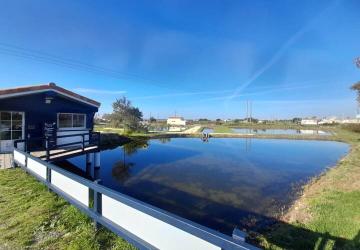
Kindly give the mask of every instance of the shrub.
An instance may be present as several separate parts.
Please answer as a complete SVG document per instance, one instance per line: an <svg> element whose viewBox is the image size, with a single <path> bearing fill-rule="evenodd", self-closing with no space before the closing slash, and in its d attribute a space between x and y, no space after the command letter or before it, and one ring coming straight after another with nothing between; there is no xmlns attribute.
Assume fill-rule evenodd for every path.
<svg viewBox="0 0 360 250"><path fill-rule="evenodd" d="M353 132L360 133L360 124L348 124L346 125L341 126L343 127L343 128Z"/></svg>

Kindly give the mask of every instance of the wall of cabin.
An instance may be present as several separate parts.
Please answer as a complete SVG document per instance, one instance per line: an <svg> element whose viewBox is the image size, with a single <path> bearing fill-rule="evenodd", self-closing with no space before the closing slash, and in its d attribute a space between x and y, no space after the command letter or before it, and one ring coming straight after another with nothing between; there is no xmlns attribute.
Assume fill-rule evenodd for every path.
<svg viewBox="0 0 360 250"><path fill-rule="evenodd" d="M57 113L81 113L86 114L86 130L93 130L93 119L95 114L98 110L98 108L63 96L51 91L46 92L2 99L0 99L0 111L12 111L25 112L25 130L24 136L28 138L41 137L44 135L44 123L57 123ZM51 99L51 103L46 103L46 99ZM61 134L67 134L65 132Z"/></svg>

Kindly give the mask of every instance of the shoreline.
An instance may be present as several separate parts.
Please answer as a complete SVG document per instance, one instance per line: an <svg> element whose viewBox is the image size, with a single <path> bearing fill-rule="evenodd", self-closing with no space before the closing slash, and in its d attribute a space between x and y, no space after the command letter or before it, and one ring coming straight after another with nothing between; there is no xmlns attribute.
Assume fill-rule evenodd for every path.
<svg viewBox="0 0 360 250"><path fill-rule="evenodd" d="M279 219L279 221L260 233L252 232L251 240L266 249L317 249L319 244L323 244L337 248L357 249L360 247L358 238L360 235L360 221L356 219L360 214L360 134L339 129L336 135L332 136L333 141L338 141L346 143L350 146L348 153L338 160L336 164L326 169L320 174L310 179L301 189L299 197L295 198L293 202Z"/></svg>

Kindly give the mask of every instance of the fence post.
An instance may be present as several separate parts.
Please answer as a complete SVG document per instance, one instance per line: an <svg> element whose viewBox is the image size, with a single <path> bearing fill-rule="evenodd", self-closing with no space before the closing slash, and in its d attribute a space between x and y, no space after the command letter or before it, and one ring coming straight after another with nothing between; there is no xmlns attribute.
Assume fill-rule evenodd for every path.
<svg viewBox="0 0 360 250"><path fill-rule="evenodd" d="M101 134L99 131L97 134L97 146L100 146L101 140Z"/></svg>
<svg viewBox="0 0 360 250"><path fill-rule="evenodd" d="M84 151L85 145L84 138L84 134L80 135L82 136L82 151Z"/></svg>
<svg viewBox="0 0 360 250"><path fill-rule="evenodd" d="M95 213L98 213L100 216L102 213L102 194L95 189L94 190L94 206L93 208ZM95 219L94 222L94 226L97 231L99 229L101 225ZM95 184L101 184L101 180L99 179L94 180Z"/></svg>
<svg viewBox="0 0 360 250"><path fill-rule="evenodd" d="M28 141L27 137L25 137L24 142L24 150L27 154L28 152Z"/></svg>
<svg viewBox="0 0 360 250"><path fill-rule="evenodd" d="M45 144L46 152L46 160L49 161L50 157L49 142L49 137L46 137L45 140L46 140Z"/></svg>
<svg viewBox="0 0 360 250"><path fill-rule="evenodd" d="M48 184L51 184L51 169L48 167L46 167L46 180ZM50 188L48 187L49 192L50 190Z"/></svg>
<svg viewBox="0 0 360 250"><path fill-rule="evenodd" d="M93 154L89 153L86 153L86 174L88 178L91 177L91 164L92 166L91 159L91 155Z"/></svg>

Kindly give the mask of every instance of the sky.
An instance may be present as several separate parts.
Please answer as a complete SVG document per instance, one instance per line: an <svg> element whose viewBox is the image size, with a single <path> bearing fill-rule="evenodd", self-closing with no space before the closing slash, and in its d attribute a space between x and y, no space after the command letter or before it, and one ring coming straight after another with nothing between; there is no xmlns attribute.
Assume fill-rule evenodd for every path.
<svg viewBox="0 0 360 250"><path fill-rule="evenodd" d="M143 111L144 117L164 118L176 114L192 119L201 118L242 118L246 116L246 102L252 102L252 116L261 119L280 119L298 117L323 116L354 117L357 111L355 92L350 90L351 85L360 80L360 69L355 67L354 60L360 56L360 0L297 1L223 0L120 1L40 0L1 0L0 5L0 88L4 88L53 82L60 86L101 102L100 114L112 112L112 102L124 95Z"/></svg>

